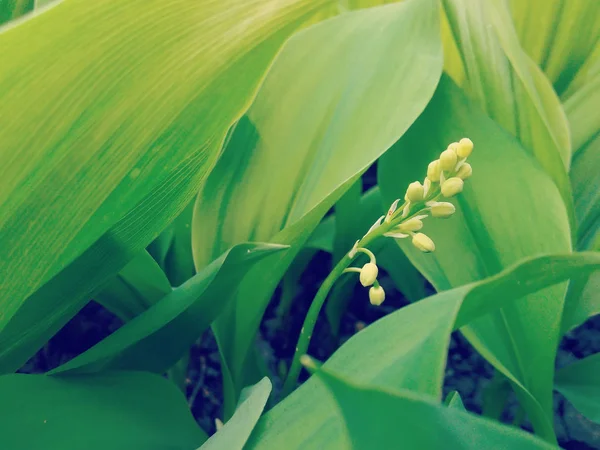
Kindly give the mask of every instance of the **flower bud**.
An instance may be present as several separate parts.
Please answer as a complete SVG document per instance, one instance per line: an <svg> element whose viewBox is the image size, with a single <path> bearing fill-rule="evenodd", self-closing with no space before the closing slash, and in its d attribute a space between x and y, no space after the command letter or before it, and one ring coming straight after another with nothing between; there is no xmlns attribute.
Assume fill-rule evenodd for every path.
<svg viewBox="0 0 600 450"><path fill-rule="evenodd" d="M461 158L467 158L472 152L474 146L472 141L468 138L462 138L459 142L457 150L457 155Z"/></svg>
<svg viewBox="0 0 600 450"><path fill-rule="evenodd" d="M380 286L372 286L369 291L369 295L370 303L376 306L378 306L382 304L385 299L385 293L384 289Z"/></svg>
<svg viewBox="0 0 600 450"><path fill-rule="evenodd" d="M443 196L447 197L451 197L459 193L463 190L464 183L462 179L457 177L453 177L445 180L441 187L441 191Z"/></svg>
<svg viewBox="0 0 600 450"><path fill-rule="evenodd" d="M395 227L394 231L398 231L402 233L418 231L423 227L423 222L418 218L414 217L402 223Z"/></svg>
<svg viewBox="0 0 600 450"><path fill-rule="evenodd" d="M452 203L446 202L437 202L431 206L431 216L439 218L447 218L455 213L455 207Z"/></svg>
<svg viewBox="0 0 600 450"><path fill-rule="evenodd" d="M457 154L454 149L449 147L448 149L441 153L440 158L440 165L442 170L449 171L453 171L455 167L458 160Z"/></svg>
<svg viewBox="0 0 600 450"><path fill-rule="evenodd" d="M411 202L418 202L423 200L424 196L424 188L419 181L415 181L409 185L406 194L406 199Z"/></svg>
<svg viewBox="0 0 600 450"><path fill-rule="evenodd" d="M472 168L470 164L468 163L463 163L460 167L456 175L458 177L464 180L472 175Z"/></svg>
<svg viewBox="0 0 600 450"><path fill-rule="evenodd" d="M422 233L416 233L413 237L412 242L415 247L422 251L427 253L435 251L435 246L433 241L429 237Z"/></svg>
<svg viewBox="0 0 600 450"><path fill-rule="evenodd" d="M435 160L428 165L427 174L427 178L433 182L438 182L440 179L441 168L439 160Z"/></svg>
<svg viewBox="0 0 600 450"><path fill-rule="evenodd" d="M370 286L376 281L378 274L378 267L376 264L369 262L364 265L361 270L359 277L360 283L365 287Z"/></svg>

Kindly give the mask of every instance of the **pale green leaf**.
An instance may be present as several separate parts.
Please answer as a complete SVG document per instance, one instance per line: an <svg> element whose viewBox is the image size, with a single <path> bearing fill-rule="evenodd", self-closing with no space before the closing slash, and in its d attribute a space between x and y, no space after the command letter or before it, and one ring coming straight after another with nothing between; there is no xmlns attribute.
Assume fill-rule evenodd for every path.
<svg viewBox="0 0 600 450"><path fill-rule="evenodd" d="M192 236L196 268L200 269L224 249L235 243L249 239L291 244L290 250L253 269L243 282L235 302L218 320L214 328L224 361L226 418L232 411L239 388L256 380L244 380L243 366L266 306L280 278L326 212L377 158L399 138L421 112L429 100L440 75L442 62L437 8L434 0L410 0L397 4L351 12L304 30L290 40L275 62L249 112L238 123L221 158L197 199Z"/></svg>
<svg viewBox="0 0 600 450"><path fill-rule="evenodd" d="M240 403L231 419L198 450L242 450L250 435L253 429L261 415L271 391L272 387L270 380L265 377L257 384L242 391L240 399Z"/></svg>
<svg viewBox="0 0 600 450"><path fill-rule="evenodd" d="M581 413L594 422L600 423L600 380L599 376L600 370L600 353L596 353L563 368L557 371L556 376L556 389L568 399Z"/></svg>
<svg viewBox="0 0 600 450"><path fill-rule="evenodd" d="M507 305L518 299L517 303L525 301L522 297L580 274L600 270L600 254L588 252L586 253L539 257L527 260L487 279L437 294L401 309L372 324L348 340L323 366L344 376L350 377L358 383L370 384L385 389L408 389L441 400L445 363L451 332L490 312ZM336 411L335 404L327 398L326 389L313 377L277 405L259 421L248 444L248 449L320 449L339 449L343 441L344 427ZM513 378L514 384L520 382Z"/></svg>
<svg viewBox="0 0 600 450"><path fill-rule="evenodd" d="M174 290L155 304L87 351L52 371L52 373L86 373L104 370L144 370L161 374L177 362L210 325L232 299L237 285L253 264L271 254L282 250L283 246L268 244L240 244L227 252L181 286Z"/></svg>
<svg viewBox="0 0 600 450"><path fill-rule="evenodd" d="M94 376L51 377L43 375L29 375L17 374L0 376L0 409L2 440L2 447L11 450L53 449L68 450L131 450L135 449L160 450L189 450L198 446L206 440L206 434L199 428L190 412L185 399L173 384L159 376L140 372L115 372Z"/></svg>
<svg viewBox="0 0 600 450"><path fill-rule="evenodd" d="M556 448L524 431L465 412L460 406L445 407L427 398L406 390L394 391L356 384L326 369L317 371L318 378L327 386L345 423L345 436L348 443L344 448L390 450L400 448L409 450L436 449L476 450L485 449L530 450L550 450Z"/></svg>
<svg viewBox="0 0 600 450"><path fill-rule="evenodd" d="M120 270L183 210L198 190L216 160L228 128L248 106L271 61L291 32L332 2L328 0L119 0L65 0L26 20L0 30L2 61L0 68L0 166L4 172L0 184L0 311L0 373L17 369L93 295L95 289Z"/></svg>
<svg viewBox="0 0 600 450"><path fill-rule="evenodd" d="M397 241L413 263L438 290L444 290L490 276L526 257L554 252L570 252L570 231L566 211L558 191L550 178L516 140L471 104L448 78L442 78L437 91L425 112L395 146L380 161L380 189L389 203L400 195L411 181L422 178L429 162L437 158L449 143L466 136L474 141L475 149L469 160L473 168L473 176L465 181L465 190L454 199L458 212L447 220L427 219L422 231L433 239L437 247L433 254L423 254L407 240ZM560 323L566 286L555 286L531 296L473 324L463 331L474 347L502 371L508 371L541 405L546 417L530 414L533 425L542 430L552 414L552 378L556 349L560 335Z"/></svg>
<svg viewBox="0 0 600 450"><path fill-rule="evenodd" d="M447 407L460 410L462 411L466 411L462 400L459 393L456 391L452 391L447 395L445 401L444 399L444 403Z"/></svg>

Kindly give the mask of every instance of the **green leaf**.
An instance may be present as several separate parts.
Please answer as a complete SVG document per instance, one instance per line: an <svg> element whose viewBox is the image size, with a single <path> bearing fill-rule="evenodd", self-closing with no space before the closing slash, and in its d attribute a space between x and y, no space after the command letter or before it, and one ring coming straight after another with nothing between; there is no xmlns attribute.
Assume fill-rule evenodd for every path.
<svg viewBox="0 0 600 450"><path fill-rule="evenodd" d="M240 399L240 403L231 419L200 448L203 450L242 450L261 415L263 411L272 388L270 380L265 377L257 384L242 391Z"/></svg>
<svg viewBox="0 0 600 450"><path fill-rule="evenodd" d="M224 249L238 242L250 239L290 244L290 250L256 267L244 280L234 304L220 317L214 328L223 358L226 418L231 413L240 387L256 381L244 378L244 364L266 306L280 278L326 212L377 158L400 137L425 107L440 76L442 60L439 36L439 14L434 0L409 0L398 4L348 13L304 30L290 40L275 62L249 112L239 122L214 170L199 195L195 209L192 237L196 267L200 269Z"/></svg>
<svg viewBox="0 0 600 450"><path fill-rule="evenodd" d="M191 414L184 398L174 385L159 376L138 372L118 372L92 376L51 377L43 375L6 375L0 377L0 410L3 447L12 450L51 449L72 450L90 450L173 449L188 450L196 447L206 440L206 434L199 428Z"/></svg>
<svg viewBox="0 0 600 450"><path fill-rule="evenodd" d="M482 1L476 0L444 0L444 9L448 20L450 31L445 42L446 49L456 48L456 52L446 51L446 67L452 77L485 112L520 141L523 149L534 155L559 188L568 211L572 211L572 202L567 172L571 156L568 122L551 84L540 70L522 50L506 4L501 0Z"/></svg>
<svg viewBox="0 0 600 450"><path fill-rule="evenodd" d="M562 334L564 334L576 327L581 325L590 318L600 313L600 273L594 273L587 276L580 277L572 281L565 302L565 309L563 315L561 330Z"/></svg>
<svg viewBox="0 0 600 450"><path fill-rule="evenodd" d="M164 273L147 251L143 250L120 271L94 298L99 303L124 321L128 321L145 311L173 290Z"/></svg>
<svg viewBox="0 0 600 450"><path fill-rule="evenodd" d="M52 373L86 373L104 370L145 370L161 374L177 362L210 325L231 300L238 284L250 267L261 259L278 251L282 250L283 246L268 244L239 244L226 253L181 286L175 289L171 293L87 351L52 371Z"/></svg>
<svg viewBox="0 0 600 450"><path fill-rule="evenodd" d="M515 26L523 48L533 60L537 64L541 67L553 84L559 95L563 93L588 60L598 43L598 37L600 33L600 3L596 1L582 0L510 0L510 6Z"/></svg>
<svg viewBox="0 0 600 450"><path fill-rule="evenodd" d="M466 411L462 400L459 393L457 391L453 391L449 393L444 401L444 405L445 405L450 408L457 409L461 411Z"/></svg>
<svg viewBox="0 0 600 450"><path fill-rule="evenodd" d="M568 399L581 413L594 422L600 423L600 380L598 376L600 372L600 352L578 361L557 371L556 376L556 389Z"/></svg>
<svg viewBox="0 0 600 450"><path fill-rule="evenodd" d="M34 0L2 0L0 3L0 25L10 21L17 18L34 9ZM0 30L1 33L1 27Z"/></svg>
<svg viewBox="0 0 600 450"><path fill-rule="evenodd" d="M585 253L538 257L526 260L488 279L443 292L403 308L377 321L349 339L322 367L351 378L358 383L370 384L383 389L408 389L440 400L441 396L446 356L451 332L490 312L507 305L527 295L580 274L600 270L600 253ZM336 412L335 404L327 399L326 390L313 376L259 420L247 447L253 449L309 448L328 449L342 448L344 428ZM513 377L512 381L519 387L519 381Z"/></svg>
<svg viewBox="0 0 600 450"><path fill-rule="evenodd" d="M556 447L550 445L526 432L461 411L459 407L447 408L426 398L409 391L392 391L353 383L326 369L317 372L317 376L327 387L334 399L345 424L345 439L349 443L345 448L368 449L392 449L396 448L417 449L492 449L552 449Z"/></svg>
<svg viewBox="0 0 600 450"><path fill-rule="evenodd" d="M0 46L3 50L0 71L0 117L7 118L0 128L0 165L5 175L0 182L0 277L3 281L0 303L0 373L17 369L93 295L94 291L122 268L183 210L198 190L217 158L228 129L249 105L270 63L290 33L333 2L329 0L202 0L191 2L184 0L108 0L97 2L66 0L17 25L0 30Z"/></svg>
<svg viewBox="0 0 600 450"><path fill-rule="evenodd" d="M468 135L476 145L470 159L474 175L466 181L464 191L456 197L457 214L445 221L429 219L423 231L437 244L433 254L424 254L404 240L397 240L411 261L439 291L487 277L524 258L547 253L570 251L570 231L566 212L559 193L552 181L532 157L525 152L518 142L466 100L459 89L448 78L443 78L428 108L409 131L381 160L379 185L388 203L401 195L411 181L422 177L427 166L451 142ZM554 286L478 321L462 331L476 349L501 371L508 371L536 399L547 417L529 411L533 425L542 430L552 414L552 379L556 350L560 336L560 324L566 286Z"/></svg>
<svg viewBox="0 0 600 450"><path fill-rule="evenodd" d="M590 248L596 238L600 225L600 182L600 118L597 112L597 106L600 102L600 73L597 75L574 94L565 103L565 108L571 128L574 153L570 174L575 207L575 213L578 224L578 240L577 247L582 250Z"/></svg>

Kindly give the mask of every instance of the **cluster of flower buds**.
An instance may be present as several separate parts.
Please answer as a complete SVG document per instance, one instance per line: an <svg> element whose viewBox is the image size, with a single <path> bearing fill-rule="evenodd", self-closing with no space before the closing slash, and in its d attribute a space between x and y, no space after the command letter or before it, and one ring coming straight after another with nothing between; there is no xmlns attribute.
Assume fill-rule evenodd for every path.
<svg viewBox="0 0 600 450"><path fill-rule="evenodd" d="M427 175L422 183L416 181L410 184L405 193L403 206L399 208L400 198L393 202L386 215L379 218L369 230L363 239L384 225L383 230L379 230L379 235L399 239L412 237L412 244L418 249L426 253L435 251L435 244L429 237L420 231L423 227L423 220L430 215L435 218L447 218L455 214L455 207L452 203L438 200L442 198L450 198L463 191L464 180L472 175L472 166L466 162L473 150L473 142L466 137L457 142L452 143L440 154L440 158L428 164ZM352 259L358 251L369 255L371 261L360 268L347 268L344 272L359 272L361 284L366 287L370 286L369 297L372 304L379 305L385 300L385 293L382 287L377 283L378 269L374 255L368 249L358 247L359 240L348 254Z"/></svg>

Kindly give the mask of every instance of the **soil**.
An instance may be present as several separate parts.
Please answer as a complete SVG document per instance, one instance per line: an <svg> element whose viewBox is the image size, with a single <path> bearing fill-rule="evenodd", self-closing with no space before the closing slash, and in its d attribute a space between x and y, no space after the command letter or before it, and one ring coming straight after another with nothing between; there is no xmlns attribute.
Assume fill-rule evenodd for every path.
<svg viewBox="0 0 600 450"><path fill-rule="evenodd" d="M329 254L318 253L302 277L300 289L284 324L277 316L278 292L267 310L257 340L258 349L268 363L276 391L281 385L280 373L284 363L289 365L299 331L311 300L330 267ZM95 344L122 325L111 313L92 301L84 308L19 371L25 373L42 373L61 364ZM186 396L194 415L203 429L210 433L215 432L215 418L221 418L222 398L219 355L213 334L208 330L192 349L185 385ZM406 299L394 289L392 283L384 274L381 282L388 294L385 302L380 308L369 305L364 288L357 286L341 324L339 339L332 335L324 314L320 316L308 353L320 360L326 360L338 346L359 330L383 316L407 304ZM454 390L459 392L467 409L481 414L483 394L493 375L493 369L469 344L460 333L453 333L450 345L444 387L444 396ZM561 447L568 449L600 449L600 425L588 421L557 393L556 395L556 427ZM597 316L567 335L561 343L556 364L561 367L576 360L600 351L600 316ZM514 397L501 419L511 424L516 409Z"/></svg>

